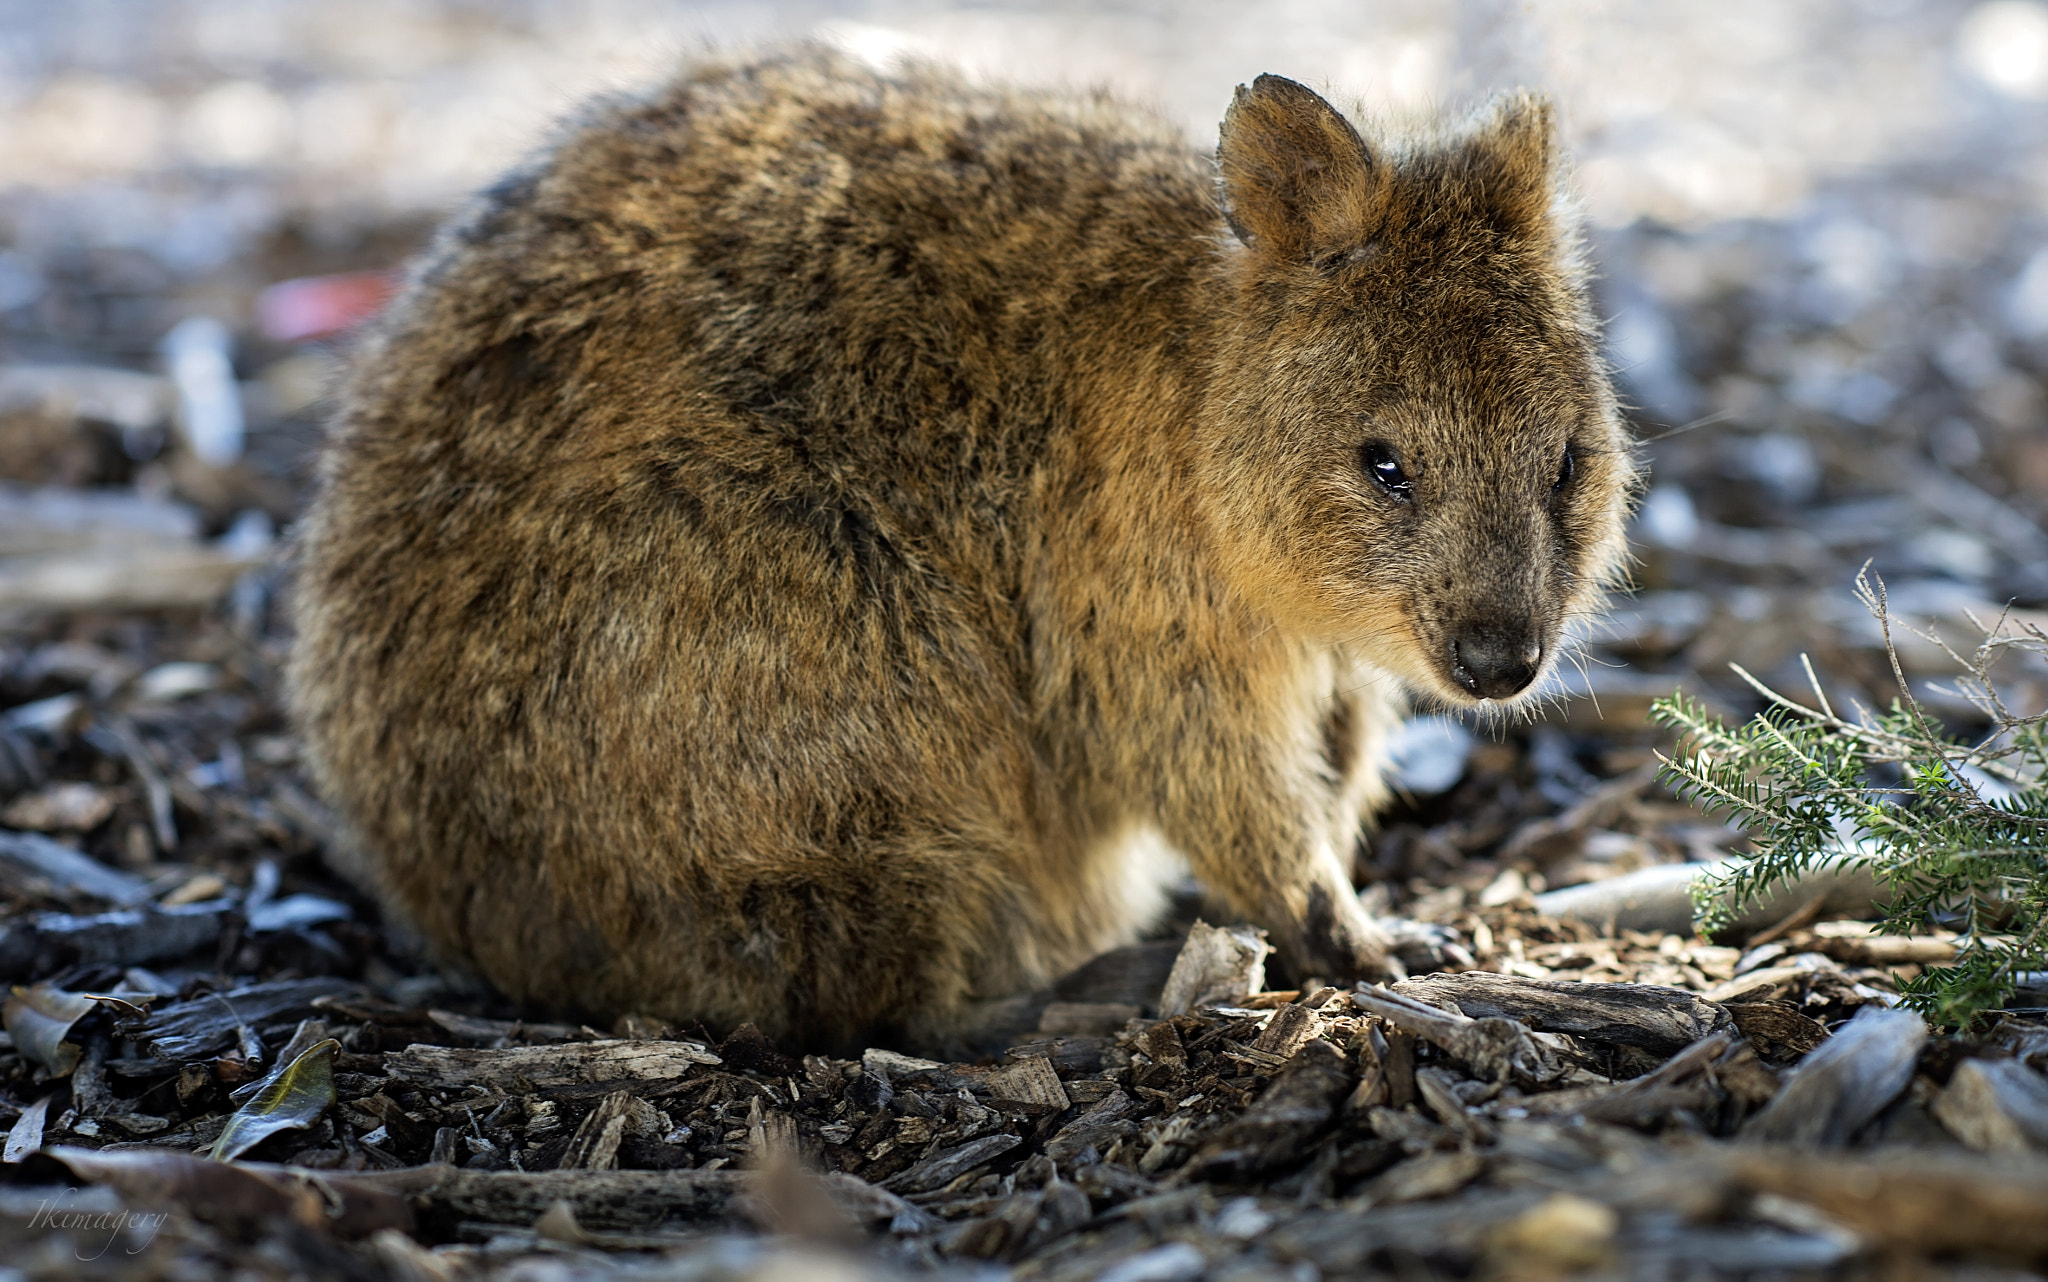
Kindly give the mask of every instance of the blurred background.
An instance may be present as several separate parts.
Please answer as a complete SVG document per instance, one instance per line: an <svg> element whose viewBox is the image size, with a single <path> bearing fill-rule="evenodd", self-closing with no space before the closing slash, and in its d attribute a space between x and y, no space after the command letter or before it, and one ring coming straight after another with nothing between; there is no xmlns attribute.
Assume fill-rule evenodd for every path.
<svg viewBox="0 0 2048 1282"><path fill-rule="evenodd" d="M1735 708L1751 697L1727 664L1803 690L1802 652L1841 699L1888 699L1892 678L1851 582L1866 560L1888 581L1894 608L1967 644L1969 614L2048 607L2048 5L2029 0L1731 0L1688 6L1637 0L1293 0L1283 3L663 3L658 0L0 0L0 477L11 483L0 530L0 612L180 607L232 594L247 623L269 606L263 568L300 502L334 353L437 219L544 136L549 120L588 94L646 87L691 54L814 35L881 63L906 54L941 57L987 77L1110 89L1163 110L1206 149L1234 85L1271 70L1324 88L1374 121L1463 108L1497 87L1542 87L1559 101L1590 219L1610 344L1652 468L1637 526L1637 585L1562 689L1557 719L1582 728L1635 726L1647 698L1681 683ZM1907 638L1907 675L1964 724L1972 710L1936 687L1952 666L1936 647ZM35 668L0 681L11 701L57 689ZM2016 669L2020 702L2039 707L2048 683Z"/></svg>

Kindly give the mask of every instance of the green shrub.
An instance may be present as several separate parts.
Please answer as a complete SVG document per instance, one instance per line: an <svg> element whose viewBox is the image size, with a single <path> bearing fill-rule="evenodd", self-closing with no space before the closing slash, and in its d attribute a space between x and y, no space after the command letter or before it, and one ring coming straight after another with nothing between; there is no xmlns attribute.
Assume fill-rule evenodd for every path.
<svg viewBox="0 0 2048 1282"><path fill-rule="evenodd" d="M1934 637L1960 666L1955 692L1971 702L1992 728L1974 743L1952 738L1914 699L1898 660L1882 580L1872 581L1867 569L1857 579L1857 595L1879 620L1899 692L1886 713L1857 709L1853 720L1833 710L1808 664L1816 708L1797 704L1736 669L1769 703L1764 713L1733 729L1683 694L1656 704L1653 719L1682 733L1663 775L1682 796L1745 827L1755 851L1700 882L1696 894L1701 930L1716 930L1761 892L1825 865L1867 866L1889 899L1881 933L1906 934L1939 925L1959 932L1957 959L1902 983L1903 1003L1941 1025L1968 1026L2009 999L2022 972L2048 970L2048 712L2018 713L2008 707L1991 669L2012 650L2048 656L2048 632L2002 619L1980 628L1985 638L1967 658Z"/></svg>

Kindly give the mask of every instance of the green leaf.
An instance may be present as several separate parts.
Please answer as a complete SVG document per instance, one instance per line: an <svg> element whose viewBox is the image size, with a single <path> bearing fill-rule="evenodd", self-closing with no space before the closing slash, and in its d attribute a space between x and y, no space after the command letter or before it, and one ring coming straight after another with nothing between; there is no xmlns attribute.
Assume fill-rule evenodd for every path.
<svg viewBox="0 0 2048 1282"><path fill-rule="evenodd" d="M310 1128L337 1099L333 1077L333 1061L340 1044L332 1037L316 1043L273 1074L250 1100L231 1116L209 1155L218 1160L231 1160L274 1134L285 1130Z"/></svg>

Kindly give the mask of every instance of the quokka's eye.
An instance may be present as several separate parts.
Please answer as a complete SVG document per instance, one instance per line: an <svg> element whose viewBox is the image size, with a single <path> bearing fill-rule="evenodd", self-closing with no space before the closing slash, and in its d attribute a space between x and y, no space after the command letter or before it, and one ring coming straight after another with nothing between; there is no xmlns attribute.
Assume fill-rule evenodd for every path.
<svg viewBox="0 0 2048 1282"><path fill-rule="evenodd" d="M1412 482L1403 469L1392 447L1383 442L1375 441L1366 444L1362 449L1362 460L1366 472L1383 491L1399 502L1408 503L1413 501Z"/></svg>
<svg viewBox="0 0 2048 1282"><path fill-rule="evenodd" d="M1559 469L1553 486L1553 490L1561 490L1569 484L1573 478L1575 471L1575 456L1573 448L1568 445L1564 451Z"/></svg>

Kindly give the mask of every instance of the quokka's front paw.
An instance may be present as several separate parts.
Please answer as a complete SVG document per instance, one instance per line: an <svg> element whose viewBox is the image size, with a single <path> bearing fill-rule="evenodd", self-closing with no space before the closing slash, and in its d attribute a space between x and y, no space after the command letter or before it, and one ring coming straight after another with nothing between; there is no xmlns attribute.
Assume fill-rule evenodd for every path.
<svg viewBox="0 0 2048 1282"><path fill-rule="evenodd" d="M1397 952L1398 940L1362 909L1347 888L1343 902L1319 885L1309 891L1306 910L1295 929L1273 932L1279 962L1298 980L1310 975L1338 983L1400 979L1407 973Z"/></svg>
<svg viewBox="0 0 2048 1282"><path fill-rule="evenodd" d="M1477 963L1459 933L1449 926L1397 917L1372 917L1353 898L1343 903L1318 887L1309 893L1308 909L1297 932L1276 932L1277 959L1298 979L1309 975L1340 983L1396 981L1417 973L1475 967Z"/></svg>

